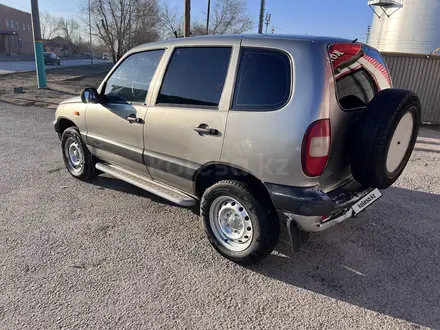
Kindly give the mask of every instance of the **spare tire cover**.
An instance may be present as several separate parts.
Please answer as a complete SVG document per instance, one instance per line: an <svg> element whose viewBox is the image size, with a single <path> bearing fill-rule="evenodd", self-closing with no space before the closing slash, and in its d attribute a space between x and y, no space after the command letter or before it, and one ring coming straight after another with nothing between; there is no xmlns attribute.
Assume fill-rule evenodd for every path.
<svg viewBox="0 0 440 330"><path fill-rule="evenodd" d="M421 121L421 106L420 101L416 94L408 90L396 89L386 89L379 92L368 105L360 119L350 147L351 167L353 177L360 183L367 186L381 189L385 189L392 185L399 177L403 171L410 157L416 141Z"/></svg>

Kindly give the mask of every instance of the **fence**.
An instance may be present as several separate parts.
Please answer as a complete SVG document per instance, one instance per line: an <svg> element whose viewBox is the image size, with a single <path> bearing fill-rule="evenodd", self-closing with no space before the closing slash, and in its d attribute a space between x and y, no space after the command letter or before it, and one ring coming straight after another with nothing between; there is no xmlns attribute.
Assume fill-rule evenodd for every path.
<svg viewBox="0 0 440 330"><path fill-rule="evenodd" d="M382 53L385 61L390 71L394 87L412 90L418 94L422 104L422 122L434 124L440 124L440 56L434 55L423 55L395 53Z"/></svg>

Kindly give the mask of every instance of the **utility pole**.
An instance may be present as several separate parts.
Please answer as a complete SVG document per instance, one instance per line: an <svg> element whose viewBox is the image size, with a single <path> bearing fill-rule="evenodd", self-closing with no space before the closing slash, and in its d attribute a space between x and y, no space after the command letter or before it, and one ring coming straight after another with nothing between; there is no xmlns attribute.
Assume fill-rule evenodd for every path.
<svg viewBox="0 0 440 330"><path fill-rule="evenodd" d="M263 27L263 23L265 8L265 0L261 0L260 9L259 24L258 29L258 33L261 34L262 34Z"/></svg>
<svg viewBox="0 0 440 330"><path fill-rule="evenodd" d="M38 88L46 88L47 85L44 60L43 51L43 47L41 35L40 22L39 15L38 0L31 0L31 10L33 31L34 41L34 47L36 67L37 78L38 84Z"/></svg>
<svg viewBox="0 0 440 330"><path fill-rule="evenodd" d="M92 41L91 24L91 0L88 0L89 20L89 33L90 51L91 61L91 65L93 65L93 58Z"/></svg>
<svg viewBox="0 0 440 330"><path fill-rule="evenodd" d="M271 14L266 14L265 19L265 26L266 24L265 34L269 33L268 32L268 27L270 23L271 18Z"/></svg>
<svg viewBox="0 0 440 330"><path fill-rule="evenodd" d="M189 37L190 35L190 13L191 7L190 0L184 0L184 37Z"/></svg>
<svg viewBox="0 0 440 330"><path fill-rule="evenodd" d="M209 33L209 26L210 10L210 0L208 0L207 14L206 25L206 35L210 34Z"/></svg>

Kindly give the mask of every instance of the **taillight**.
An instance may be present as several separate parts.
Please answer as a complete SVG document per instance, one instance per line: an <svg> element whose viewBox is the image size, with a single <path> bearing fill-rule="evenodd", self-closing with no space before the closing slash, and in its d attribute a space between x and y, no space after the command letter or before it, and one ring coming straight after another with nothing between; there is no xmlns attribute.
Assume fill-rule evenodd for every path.
<svg viewBox="0 0 440 330"><path fill-rule="evenodd" d="M310 177L315 177L321 175L325 168L329 157L331 142L331 138L330 119L323 119L313 122L308 128L303 139L302 150L302 167L305 174Z"/></svg>

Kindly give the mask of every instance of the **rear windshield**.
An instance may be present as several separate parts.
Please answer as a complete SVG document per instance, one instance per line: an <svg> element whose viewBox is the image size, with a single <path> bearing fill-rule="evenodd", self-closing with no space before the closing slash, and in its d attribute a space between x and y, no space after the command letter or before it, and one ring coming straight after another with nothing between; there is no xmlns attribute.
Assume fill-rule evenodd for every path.
<svg viewBox="0 0 440 330"><path fill-rule="evenodd" d="M391 80L386 65L378 51L365 45L349 43L340 43L330 45L329 52L336 84L336 95L342 109L347 110L353 110L366 107L375 95L381 90L391 87Z"/></svg>

